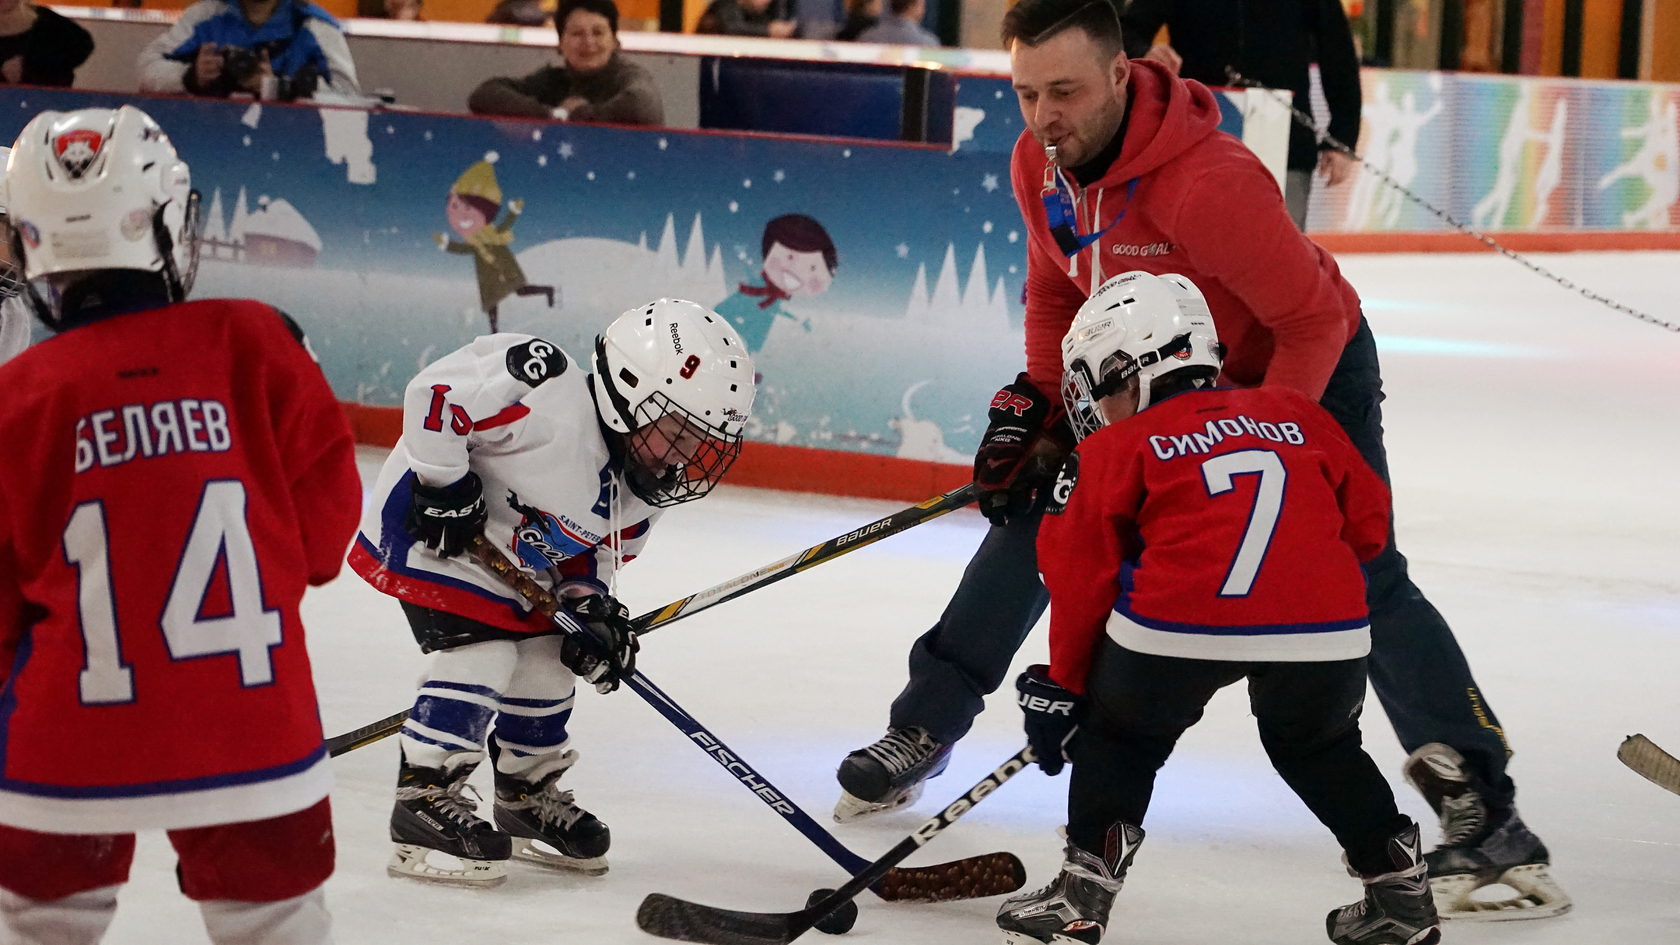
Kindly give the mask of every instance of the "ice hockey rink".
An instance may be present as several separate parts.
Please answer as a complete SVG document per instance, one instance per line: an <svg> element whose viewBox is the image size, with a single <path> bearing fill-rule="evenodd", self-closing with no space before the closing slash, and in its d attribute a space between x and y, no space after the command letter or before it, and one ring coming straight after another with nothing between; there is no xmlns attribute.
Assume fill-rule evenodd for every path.
<svg viewBox="0 0 1680 945"><path fill-rule="evenodd" d="M1680 336L1583 299L1494 254L1342 257L1379 339L1389 400L1385 406L1400 540L1417 581L1449 619L1510 739L1520 811L1553 851L1554 875L1576 900L1573 913L1545 921L1447 924L1443 940L1484 945L1652 945L1680 941L1680 802L1615 761L1620 739L1639 730L1674 751L1680 739ZM333 798L340 864L327 889L340 945L524 945L653 943L633 922L640 899L654 890L736 910L791 911L815 888L840 886L847 875L628 690L605 697L582 692L571 728L581 760L563 782L614 830L609 874L588 878L515 863L504 886L477 891L386 877L387 827L398 747L389 739L338 758ZM638 664L649 677L859 855L873 859L1020 747L1020 724L1007 682L917 807L856 825L831 825L835 768L844 753L881 735L910 642L936 618L985 528L979 515L964 510L650 634ZM1300 945L1325 941L1324 914L1361 891L1342 871L1333 841L1268 767L1239 686L1222 692L1162 771L1141 849L1104 940L1111 945ZM705 501L671 510L620 582L620 594L638 614L864 524L906 504L724 487ZM326 729L336 734L407 707L422 662L396 606L347 573L304 603ZM908 862L912 866L1002 849L1019 854L1035 887L1058 867L1066 782L1031 770L1015 778ZM172 855L162 835L146 835L108 942L124 945L206 942L195 909L174 890ZM996 942L996 898L934 905L888 904L865 895L852 941L946 945ZM1680 253L1536 256L1562 274L1667 320L1680 320ZM1373 697L1365 716L1366 743L1432 846L1437 836L1427 808L1397 775L1403 755ZM1019 665L1041 660L1047 649L1042 625L1020 652ZM363 471L371 477L384 451L363 449Z"/></svg>

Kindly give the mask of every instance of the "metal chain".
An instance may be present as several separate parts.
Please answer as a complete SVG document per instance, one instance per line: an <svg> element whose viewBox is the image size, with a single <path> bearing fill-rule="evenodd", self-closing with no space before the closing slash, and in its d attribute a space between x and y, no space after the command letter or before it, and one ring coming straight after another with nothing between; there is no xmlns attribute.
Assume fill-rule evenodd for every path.
<svg viewBox="0 0 1680 945"><path fill-rule="evenodd" d="M1642 321L1680 334L1680 323L1665 320L1596 292L1548 269L1503 245L1491 237L1434 205L1361 156L1353 149L1318 126L1312 117L1298 108L1286 96L1290 93L1265 87L1244 77L1234 69L1227 68L1227 76L1232 85L1269 94L1290 110L1293 120L1312 131L1320 144L1326 144L1359 163L1367 172L1375 174L1385 184L1445 222L1451 227L1476 239L1495 251L1541 276L1590 300Z"/></svg>

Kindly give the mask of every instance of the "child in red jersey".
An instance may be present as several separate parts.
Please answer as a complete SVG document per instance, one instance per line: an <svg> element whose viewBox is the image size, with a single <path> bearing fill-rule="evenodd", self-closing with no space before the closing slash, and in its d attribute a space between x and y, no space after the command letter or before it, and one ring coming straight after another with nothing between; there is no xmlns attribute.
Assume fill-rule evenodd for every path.
<svg viewBox="0 0 1680 945"><path fill-rule="evenodd" d="M1097 942L1139 843L1156 773L1217 689L1246 678L1263 745L1279 774L1334 834L1367 887L1363 901L1331 912L1327 931L1337 945L1426 945L1440 938L1415 824L1397 811L1391 790L1361 746L1359 724L1370 639L1362 565L1387 543L1389 493L1325 410L1285 386L1239 389L1215 387L1223 356L1205 298L1184 276L1130 272L1106 282L1078 312L1063 343L1065 403L1080 443L1058 478L1038 539L1038 561L1051 599L1050 664L1031 667L1016 681L1029 737L1047 774L1072 763L1065 867L1048 887L1005 901L997 920L1012 942Z"/></svg>
<svg viewBox="0 0 1680 945"><path fill-rule="evenodd" d="M179 858L178 885L201 908L209 938L218 945L327 945L331 935L320 887L333 870L334 846L327 796L332 782L298 607L306 589L335 577L359 514L360 487L348 423L295 323L270 306L247 300L186 301L197 260L197 194L169 139L143 111L128 107L39 114L25 129L13 151L0 202L10 211L29 307L55 334L0 366L0 439L21 461L0 482L0 941L22 945L91 945L102 939L129 871L138 830L166 830Z"/></svg>

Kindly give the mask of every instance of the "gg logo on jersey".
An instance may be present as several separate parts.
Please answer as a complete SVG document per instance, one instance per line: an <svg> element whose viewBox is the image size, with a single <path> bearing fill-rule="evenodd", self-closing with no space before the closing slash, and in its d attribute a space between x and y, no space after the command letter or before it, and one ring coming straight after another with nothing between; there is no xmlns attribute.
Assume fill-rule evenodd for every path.
<svg viewBox="0 0 1680 945"><path fill-rule="evenodd" d="M566 357L557 346L541 339L533 339L528 342L509 348L507 352L507 369L514 378L534 388L550 378L558 376L566 370L567 362Z"/></svg>
<svg viewBox="0 0 1680 945"><path fill-rule="evenodd" d="M1046 510L1047 514L1062 514L1077 483L1078 471L1078 456L1076 452L1069 455L1064 462L1051 488L1049 501Z"/></svg>

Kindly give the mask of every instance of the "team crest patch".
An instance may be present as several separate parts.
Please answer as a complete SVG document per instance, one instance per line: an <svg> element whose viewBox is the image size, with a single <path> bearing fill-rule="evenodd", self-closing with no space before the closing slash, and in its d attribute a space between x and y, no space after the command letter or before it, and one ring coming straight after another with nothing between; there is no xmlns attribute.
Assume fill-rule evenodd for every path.
<svg viewBox="0 0 1680 945"><path fill-rule="evenodd" d="M105 140L103 135L91 129L75 129L59 135L53 142L54 153L61 167L72 180L79 180L97 158L102 150Z"/></svg>
<svg viewBox="0 0 1680 945"><path fill-rule="evenodd" d="M507 353L507 369L513 377L534 388L550 378L560 376L567 369L567 360L563 352L552 343L539 339L534 339L528 342L511 347Z"/></svg>
<svg viewBox="0 0 1680 945"><path fill-rule="evenodd" d="M1047 514L1060 514L1064 511L1076 485L1078 474L1079 457L1076 451L1070 454L1065 460L1050 490L1049 500L1046 507Z"/></svg>

